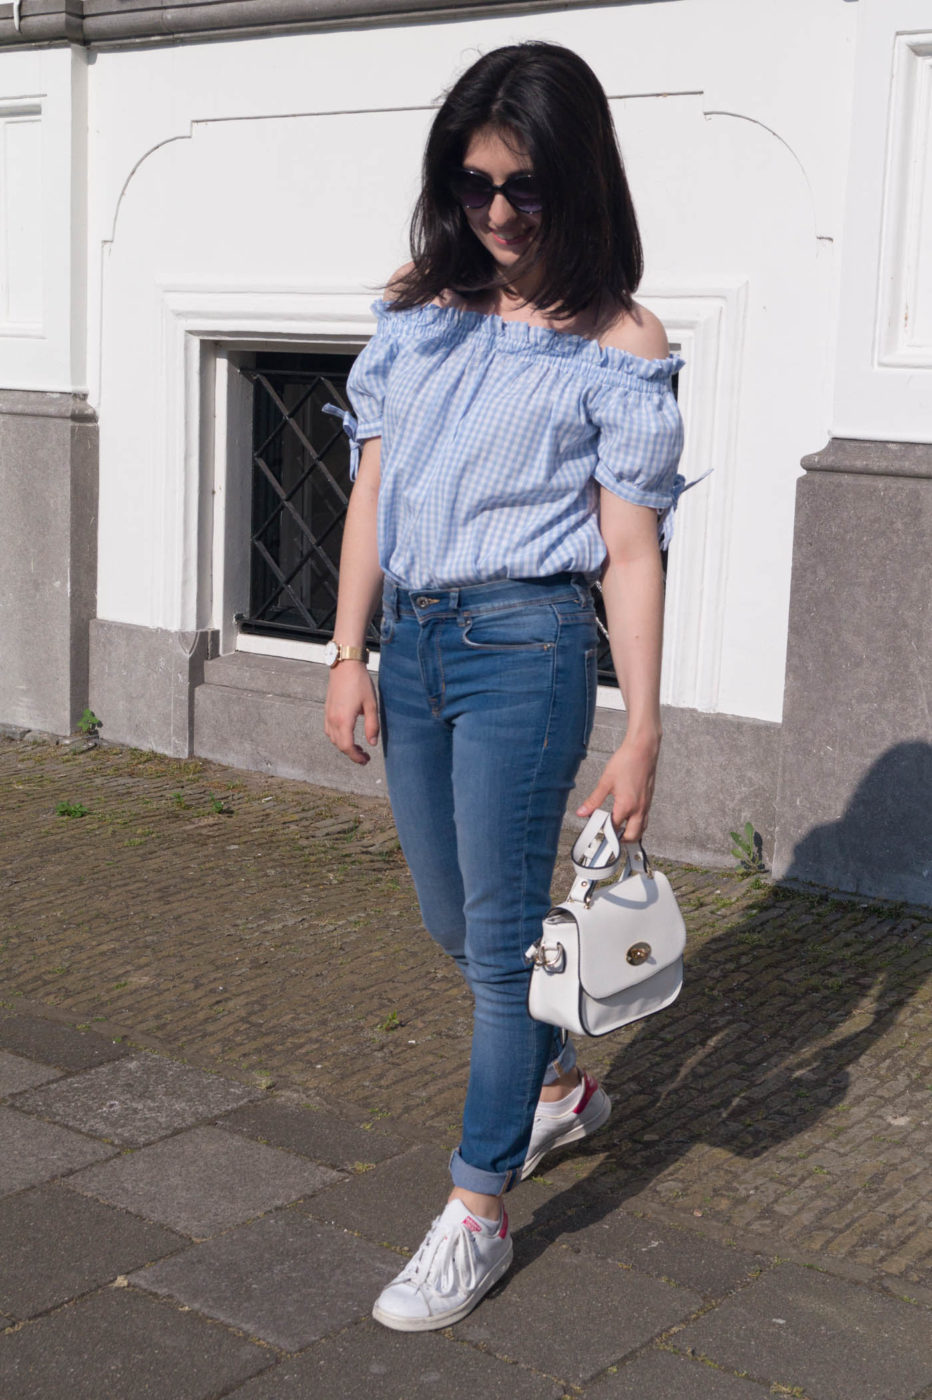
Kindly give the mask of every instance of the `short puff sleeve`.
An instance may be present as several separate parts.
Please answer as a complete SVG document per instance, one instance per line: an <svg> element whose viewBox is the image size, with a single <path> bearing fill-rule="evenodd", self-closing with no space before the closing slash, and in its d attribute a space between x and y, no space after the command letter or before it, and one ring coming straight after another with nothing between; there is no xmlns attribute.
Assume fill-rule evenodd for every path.
<svg viewBox="0 0 932 1400"><path fill-rule="evenodd" d="M672 386L672 378L685 362L677 356L648 361L626 356L635 367L629 374L602 380L588 398L589 417L599 431L595 480L620 498L656 509L661 515L659 526L662 547L667 548L672 534L672 514L685 483L676 473L683 447L683 424Z"/></svg>
<svg viewBox="0 0 932 1400"><path fill-rule="evenodd" d="M355 360L347 380L347 393L354 411L344 410L333 404L325 405L323 411L342 420L343 429L350 443L350 479L355 480L358 470L362 441L382 435L382 409L390 370L398 349L398 337L391 323L392 315L381 302L376 302L372 308L377 317L377 326L374 334Z"/></svg>

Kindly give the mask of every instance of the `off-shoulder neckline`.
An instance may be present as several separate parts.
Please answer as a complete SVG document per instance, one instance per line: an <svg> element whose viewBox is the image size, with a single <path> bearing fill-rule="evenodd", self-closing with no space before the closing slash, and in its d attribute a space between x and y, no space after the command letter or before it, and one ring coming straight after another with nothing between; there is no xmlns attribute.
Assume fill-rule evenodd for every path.
<svg viewBox="0 0 932 1400"><path fill-rule="evenodd" d="M414 326L447 324L453 331L465 327L484 331L505 350L533 350L556 357L574 360L589 367L617 369L647 380L668 379L686 363L679 355L672 354L662 359L647 359L617 347L603 346L595 339L518 320L507 320L496 313L486 313L467 308L431 303L395 312L383 298L372 303L372 312L389 323L395 321Z"/></svg>

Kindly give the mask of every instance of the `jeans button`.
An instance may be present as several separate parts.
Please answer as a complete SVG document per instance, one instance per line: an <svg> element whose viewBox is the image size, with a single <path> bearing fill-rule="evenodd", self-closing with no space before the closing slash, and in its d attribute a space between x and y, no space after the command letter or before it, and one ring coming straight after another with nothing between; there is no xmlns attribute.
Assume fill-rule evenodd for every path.
<svg viewBox="0 0 932 1400"><path fill-rule="evenodd" d="M424 596L420 596L415 599L416 606L420 608L424 608L428 606L428 601Z"/></svg>

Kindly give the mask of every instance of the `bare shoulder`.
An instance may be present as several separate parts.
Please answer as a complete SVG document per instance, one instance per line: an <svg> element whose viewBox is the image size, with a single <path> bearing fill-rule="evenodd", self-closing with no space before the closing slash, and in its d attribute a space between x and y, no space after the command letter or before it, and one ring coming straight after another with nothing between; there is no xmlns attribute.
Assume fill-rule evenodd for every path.
<svg viewBox="0 0 932 1400"><path fill-rule="evenodd" d="M607 327L599 338L601 345L622 350L645 359L665 359L669 353L668 339L662 323L656 315L638 303L634 303L632 311L620 313Z"/></svg>
<svg viewBox="0 0 932 1400"><path fill-rule="evenodd" d="M385 300L390 301L395 299L400 293L404 281L414 269L414 263L410 261L397 268L388 281L385 290Z"/></svg>
<svg viewBox="0 0 932 1400"><path fill-rule="evenodd" d="M405 285L411 275L415 270L415 265L413 261L409 261L401 266L394 272L386 285L384 296L385 301L391 302L397 299L405 289ZM431 304L439 306L459 306L461 301L455 293L444 291L434 298Z"/></svg>

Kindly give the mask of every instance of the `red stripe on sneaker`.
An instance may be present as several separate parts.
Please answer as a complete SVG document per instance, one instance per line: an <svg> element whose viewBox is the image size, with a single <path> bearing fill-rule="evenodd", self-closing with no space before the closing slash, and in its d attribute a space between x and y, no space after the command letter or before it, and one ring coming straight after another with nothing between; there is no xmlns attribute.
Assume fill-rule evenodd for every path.
<svg viewBox="0 0 932 1400"><path fill-rule="evenodd" d="M582 1113L598 1087L597 1083L587 1072L583 1072L583 1082L584 1088L579 1103L573 1108L573 1113L578 1115Z"/></svg>
<svg viewBox="0 0 932 1400"><path fill-rule="evenodd" d="M502 1222L501 1227L498 1233L498 1238L502 1239L506 1238L508 1230L508 1219L507 1214L503 1205L502 1216Z"/></svg>

